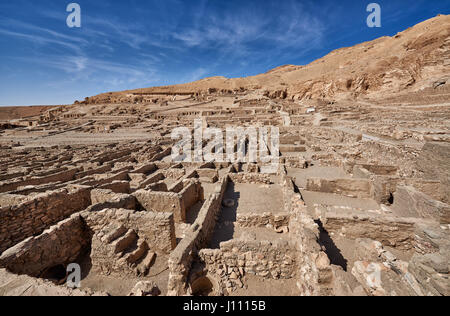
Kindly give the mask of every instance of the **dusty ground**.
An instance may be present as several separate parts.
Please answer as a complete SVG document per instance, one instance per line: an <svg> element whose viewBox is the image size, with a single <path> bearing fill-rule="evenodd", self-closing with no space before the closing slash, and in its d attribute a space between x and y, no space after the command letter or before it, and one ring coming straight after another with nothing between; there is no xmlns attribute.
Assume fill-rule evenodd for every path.
<svg viewBox="0 0 450 316"><path fill-rule="evenodd" d="M244 280L247 285L247 287L243 289L238 289L229 296L248 296L259 297L282 296L298 296L298 292L296 289L296 283L295 279L279 280L271 280L265 279L257 276L247 275Z"/></svg>
<svg viewBox="0 0 450 316"><path fill-rule="evenodd" d="M167 285L169 274L167 261L169 257L165 256L158 256L147 277L131 277L105 276L97 273L91 270L81 281L81 289L89 289L96 292L101 292L108 293L113 296L124 296L128 295L136 284L141 281L151 281L157 284L163 295L167 292ZM82 269L86 267L86 263L82 265Z"/></svg>

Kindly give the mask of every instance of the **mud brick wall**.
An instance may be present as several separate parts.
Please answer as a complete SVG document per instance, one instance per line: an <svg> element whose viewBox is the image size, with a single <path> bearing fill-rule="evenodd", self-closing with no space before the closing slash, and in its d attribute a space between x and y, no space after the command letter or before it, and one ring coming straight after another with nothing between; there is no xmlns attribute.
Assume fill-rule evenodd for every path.
<svg viewBox="0 0 450 316"><path fill-rule="evenodd" d="M307 181L307 190L309 191L327 193L339 194L351 197L360 198L372 198L372 190L373 190L371 181L362 179L338 179L330 180L318 178L309 178Z"/></svg>
<svg viewBox="0 0 450 316"><path fill-rule="evenodd" d="M66 189L63 189L39 195L32 199L16 206L6 207L0 209L0 253L14 245L33 235L41 234L44 230L75 213L85 209L91 204L90 187L80 186L73 186Z"/></svg>
<svg viewBox="0 0 450 316"><path fill-rule="evenodd" d="M117 209L105 209L98 212L82 212L81 215L90 229L95 232L99 231L104 227L113 223L121 224L127 228L132 229L142 238L144 238L152 251L168 254L176 247L176 240L174 219L173 214L169 213L139 212L135 212L131 210Z"/></svg>
<svg viewBox="0 0 450 316"><path fill-rule="evenodd" d="M171 254L169 260L169 268L170 270L168 288L168 296L174 296L183 295L187 293L187 286L188 276L192 263L194 259L193 254L206 247L214 231L216 224L216 219L221 209L221 203L229 181L228 175L221 180L221 182L216 187L215 193L211 194L204 204L197 217L195 222L186 233L185 237Z"/></svg>
<svg viewBox="0 0 450 316"><path fill-rule="evenodd" d="M5 268L9 271L18 274L26 274L32 276L37 277L47 269L61 264L66 265L74 262L83 250L89 245L90 241L89 233L80 216L76 214L68 219L61 222L45 231L44 233L36 237L31 237L4 252L0 258L0 267Z"/></svg>

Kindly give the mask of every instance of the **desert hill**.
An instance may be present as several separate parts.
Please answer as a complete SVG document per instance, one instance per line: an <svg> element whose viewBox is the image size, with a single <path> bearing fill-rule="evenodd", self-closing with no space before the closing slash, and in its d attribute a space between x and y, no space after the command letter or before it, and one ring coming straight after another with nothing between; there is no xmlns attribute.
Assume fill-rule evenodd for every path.
<svg viewBox="0 0 450 316"><path fill-rule="evenodd" d="M228 79L224 77L215 77L203 79L195 82L171 86L147 88L120 92L113 92L87 98L87 103L113 103L120 100L121 96L138 93L144 94L161 93L173 94L194 93L209 93L213 91L231 92L261 90L269 97L276 98L301 100L312 99L333 100L363 98L371 99L386 98L403 93L407 94L429 88L434 88L449 81L450 77L450 15L440 15L404 31L392 37L384 37L352 47L338 49L319 59L305 66L285 65L254 77Z"/></svg>
<svg viewBox="0 0 450 316"><path fill-rule="evenodd" d="M50 110L54 106L12 106L10 107L0 107L0 121L5 121L37 116L42 114L46 111Z"/></svg>

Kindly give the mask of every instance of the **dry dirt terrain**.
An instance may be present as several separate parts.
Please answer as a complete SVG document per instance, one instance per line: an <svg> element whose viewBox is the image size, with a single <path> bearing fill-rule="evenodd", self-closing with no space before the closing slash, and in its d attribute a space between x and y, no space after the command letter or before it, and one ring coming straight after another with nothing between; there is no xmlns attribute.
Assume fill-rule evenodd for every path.
<svg viewBox="0 0 450 316"><path fill-rule="evenodd" d="M179 296L183 295L252 296L449 296L450 239L450 16L439 16L396 35L336 51L306 66L284 66L255 77L234 79L218 77L183 85L102 94L71 105L46 108L0 108L0 295L96 295ZM170 157L177 140L170 137L174 127L193 129L196 118L202 123L202 129L236 127L277 127L280 133L279 164L269 175L263 162L224 162L220 161L176 162ZM81 288L67 288L67 267L74 262L81 267ZM258 150L275 152L269 143L262 141ZM245 150L251 150L251 139L246 139Z"/></svg>

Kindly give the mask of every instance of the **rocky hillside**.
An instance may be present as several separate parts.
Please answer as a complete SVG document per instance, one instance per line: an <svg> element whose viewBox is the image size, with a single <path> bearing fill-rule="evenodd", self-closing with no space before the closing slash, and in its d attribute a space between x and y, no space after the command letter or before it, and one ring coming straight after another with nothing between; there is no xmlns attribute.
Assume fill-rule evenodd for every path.
<svg viewBox="0 0 450 316"><path fill-rule="evenodd" d="M187 84L171 86L150 88L103 94L88 99L88 103L104 103L113 102L122 95L134 93L168 92L166 93L201 92L205 93L218 91L229 92L239 91L260 90L271 98L314 99L333 100L362 98L373 99L380 98L432 88L450 83L450 15L441 15L421 23L392 37L383 37L373 41L360 44L353 47L339 49L306 66L297 66L289 65L280 67L263 74L251 77L229 79L222 77L208 78Z"/></svg>

